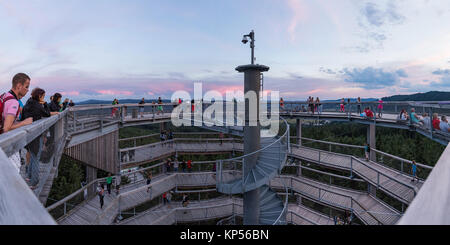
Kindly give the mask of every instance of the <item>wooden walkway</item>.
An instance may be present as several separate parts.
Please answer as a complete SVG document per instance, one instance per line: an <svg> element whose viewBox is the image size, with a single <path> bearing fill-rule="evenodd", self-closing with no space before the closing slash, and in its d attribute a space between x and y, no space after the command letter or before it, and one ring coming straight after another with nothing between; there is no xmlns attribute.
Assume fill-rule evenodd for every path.
<svg viewBox="0 0 450 245"><path fill-rule="evenodd" d="M283 184L292 190L307 198L320 203L343 210L353 211L356 216L366 224L371 225L379 225L377 224L391 225L395 224L399 219L401 215L398 211L384 203L380 200L372 196L365 192L356 191L335 186L325 184L302 177L285 176L281 176L271 181L271 187L284 188Z"/></svg>
<svg viewBox="0 0 450 245"><path fill-rule="evenodd" d="M365 159L357 158L347 155L319 150L311 148L295 146L293 144L290 156L296 158L309 161L329 167L350 171L359 176L370 183L374 186L383 190L398 200L408 205L414 199L415 195L423 184L423 181L416 182L411 182L411 177L400 172L400 171L393 169L372 161L368 162ZM178 152L203 154L206 152L213 152L217 153L222 152L243 151L243 143L225 142L221 145L217 140L212 139L208 142L199 143L182 141L175 140L172 144L168 143L158 143L132 148L122 149L121 152L128 152L131 150L135 150L135 157L134 161L124 162L122 166L130 166L130 164L143 163L173 155Z"/></svg>
<svg viewBox="0 0 450 245"><path fill-rule="evenodd" d="M383 190L398 200L408 204L413 200L415 195L423 184L423 181L410 182L412 178L396 170L387 167L372 161L367 162L365 159L356 158L351 156L304 147L296 147L292 147L292 157L340 169L351 171L378 188Z"/></svg>
<svg viewBox="0 0 450 245"><path fill-rule="evenodd" d="M113 191L110 195L106 193L104 200L104 206L101 210L98 196L95 196L79 205L57 221L59 224L76 225L101 224L111 224L114 220L118 213L119 205L121 211L127 210L149 201L161 195L165 192L169 191L178 187L206 187L211 186L215 187L216 183L215 174L206 172L204 173L191 173L161 174L152 178L151 189L147 191L148 187L144 181L121 187L121 193L118 197ZM234 178L231 172L229 175L223 175L228 179Z"/></svg>
<svg viewBox="0 0 450 245"><path fill-rule="evenodd" d="M127 156L125 157L121 157L121 162L122 168L127 168L149 162L158 160L178 154L216 154L237 151L242 151L244 145L238 140L224 139L222 145L218 139L205 139L201 140L190 139L192 140L184 139L175 139L175 140L156 143L137 147L122 149L120 151L122 156Z"/></svg>
<svg viewBox="0 0 450 245"><path fill-rule="evenodd" d="M118 225L171 225L186 222L193 222L219 218L223 218L234 215L241 216L243 215L243 203L242 199L238 198L221 197L204 201L191 201L188 207L182 207L181 202L173 202L169 205L159 205L150 210L137 215L131 218L121 221ZM302 205L290 204L288 208L287 217L288 222L298 225L334 225L333 219L316 211Z"/></svg>
<svg viewBox="0 0 450 245"><path fill-rule="evenodd" d="M118 196L114 193L105 195L105 206L100 210L99 200L96 196L81 204L66 215L58 220L58 224L67 225L113 224L118 213L120 202L120 210L125 211L158 197L163 193L178 187L198 187L215 186L216 181L214 177L213 173L178 174L168 175L164 174L154 177L152 181L151 190L147 193L147 187L144 182L125 186L121 189L122 193ZM345 210L353 210L355 213L364 223L372 225L377 224L395 224L400 216L399 212L366 193L346 189L335 186L328 185L300 177L293 177L283 176L271 182L272 187L282 188L280 179L293 190L308 198L333 207ZM324 221L317 217L317 224L324 224ZM161 222L176 222L169 219L162 219ZM314 217L304 216L311 221ZM232 172L228 178L233 179ZM307 219L302 222L311 223ZM168 214L172 211L167 211L164 215ZM218 216L218 210L214 215ZM178 215L178 211L173 215Z"/></svg>

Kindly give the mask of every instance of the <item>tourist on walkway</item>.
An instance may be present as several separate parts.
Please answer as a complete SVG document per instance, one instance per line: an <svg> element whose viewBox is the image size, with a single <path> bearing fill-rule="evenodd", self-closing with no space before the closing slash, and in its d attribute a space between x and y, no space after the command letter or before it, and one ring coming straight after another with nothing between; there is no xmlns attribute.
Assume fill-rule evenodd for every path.
<svg viewBox="0 0 450 245"><path fill-rule="evenodd" d="M163 106L162 105L163 103L161 97L159 97L158 100L157 115L161 114L160 113L164 114Z"/></svg>
<svg viewBox="0 0 450 245"><path fill-rule="evenodd" d="M440 130L440 121L438 117L438 114L437 113L433 113L433 121L432 119L433 128L436 130Z"/></svg>
<svg viewBox="0 0 450 245"><path fill-rule="evenodd" d="M383 110L383 100L380 98L378 102L379 103L377 109L378 107L378 118L382 118Z"/></svg>
<svg viewBox="0 0 450 245"><path fill-rule="evenodd" d="M160 137L161 142L164 142L166 140L167 136L165 131L163 130L162 132L161 130Z"/></svg>
<svg viewBox="0 0 450 245"><path fill-rule="evenodd" d="M366 161L369 161L370 153L370 147L366 142L364 149L365 149L365 153Z"/></svg>
<svg viewBox="0 0 450 245"><path fill-rule="evenodd" d="M415 161L413 159L412 161L412 173L413 177L411 181L412 181L413 183L416 178L418 182L419 180L419 178L417 176L417 165Z"/></svg>
<svg viewBox="0 0 450 245"><path fill-rule="evenodd" d="M106 178L107 188L108 194L111 195L112 179L111 173L108 173L108 177Z"/></svg>
<svg viewBox="0 0 450 245"><path fill-rule="evenodd" d="M178 160L175 160L174 163L174 172L178 172L179 163Z"/></svg>
<svg viewBox="0 0 450 245"><path fill-rule="evenodd" d="M364 111L364 113L366 117L366 118L371 119L375 118L375 116L372 111L371 111L369 107L366 107Z"/></svg>
<svg viewBox="0 0 450 245"><path fill-rule="evenodd" d="M146 177L147 181L146 179L146 185L150 185L152 180L152 174L151 170L147 173Z"/></svg>
<svg viewBox="0 0 450 245"><path fill-rule="evenodd" d="M166 198L168 204L168 208L171 208L171 204L170 206L172 195L172 191L169 191L168 193L167 191Z"/></svg>
<svg viewBox="0 0 450 245"><path fill-rule="evenodd" d="M170 130L169 130L167 135L167 139L169 142L169 147L173 147L173 139L174 141L173 132Z"/></svg>
<svg viewBox="0 0 450 245"><path fill-rule="evenodd" d="M185 160L183 160L181 164L182 172L185 173L186 171L186 169L187 165Z"/></svg>
<svg viewBox="0 0 450 245"><path fill-rule="evenodd" d="M420 119L415 112L415 108L411 108L410 118L411 124L418 124L420 123Z"/></svg>
<svg viewBox="0 0 450 245"><path fill-rule="evenodd" d="M139 105L140 117L141 118L145 117L144 116L144 112L145 108L143 105L145 104L145 100L143 97L139 103L140 107Z"/></svg>
<svg viewBox="0 0 450 245"><path fill-rule="evenodd" d="M1 95L0 98L0 102L3 106L3 111L0 111L1 115L1 124L0 132L5 133L11 130L17 129L17 128L31 124L34 121L31 117L27 119L20 122L15 123L19 118L19 104L18 100L24 97L28 92L30 84L30 79L28 75L21 73L17 73L13 78L12 83L12 87L10 91Z"/></svg>
<svg viewBox="0 0 450 245"><path fill-rule="evenodd" d="M39 88L35 88L32 92L31 95L23 109L23 121L31 117L33 121L37 121L45 117L49 117L52 115L58 114L58 112L50 112L49 108L45 100L45 91ZM27 151L27 160L30 159L29 164L27 168L26 167L27 178L26 180L30 179L30 184L32 189L36 188L39 181L39 168L44 138L45 133L40 136L36 138L30 143L26 147Z"/></svg>
<svg viewBox="0 0 450 245"><path fill-rule="evenodd" d="M74 107L75 105L75 103L71 100L70 99L68 106L70 107Z"/></svg>
<svg viewBox="0 0 450 245"><path fill-rule="evenodd" d="M420 121L425 129L427 129L427 130L431 128L431 120L428 114L429 113L423 113L422 118Z"/></svg>
<svg viewBox="0 0 450 245"><path fill-rule="evenodd" d="M192 171L192 160L188 160L187 163L187 168L189 173L193 172Z"/></svg>
<svg viewBox="0 0 450 245"><path fill-rule="evenodd" d="M116 116L116 112L117 114L118 109L117 107L113 107L111 113L112 118L115 118ZM118 100L116 99L114 99L112 103L113 106L118 104Z"/></svg>
<svg viewBox="0 0 450 245"><path fill-rule="evenodd" d="M359 96L357 100L357 107L359 116L362 112L362 104L361 99Z"/></svg>
<svg viewBox="0 0 450 245"><path fill-rule="evenodd" d="M182 201L182 205L183 207L187 207L189 203L189 198L187 194L185 193L183 193Z"/></svg>
<svg viewBox="0 0 450 245"><path fill-rule="evenodd" d="M167 192L164 192L162 196L163 200L163 205L166 205L167 201L168 203L167 198Z"/></svg>
<svg viewBox="0 0 450 245"><path fill-rule="evenodd" d="M320 101L319 97L317 97L316 100L316 105L318 110L318 114L322 114L322 108L323 110L322 105Z"/></svg>
<svg viewBox="0 0 450 245"><path fill-rule="evenodd" d="M170 159L171 158L167 159L166 164L166 168L168 174L171 170L171 163Z"/></svg>
<svg viewBox="0 0 450 245"><path fill-rule="evenodd" d="M402 109L402 110L399 116L399 120L407 121L409 118L409 117L405 109Z"/></svg>
<svg viewBox="0 0 450 245"><path fill-rule="evenodd" d="M59 93L55 93L53 96L53 98L49 105L49 108L51 112L58 112L62 111L62 107L61 102L62 95Z"/></svg>
<svg viewBox="0 0 450 245"><path fill-rule="evenodd" d="M101 184L100 189L98 193L98 194L99 195L101 210L104 204L104 186L105 185Z"/></svg>
<svg viewBox="0 0 450 245"><path fill-rule="evenodd" d="M282 97L280 100L280 107L282 113L284 110L284 101Z"/></svg>
<svg viewBox="0 0 450 245"><path fill-rule="evenodd" d="M340 112L345 112L345 99L343 98L341 99L340 108Z"/></svg>
<svg viewBox="0 0 450 245"><path fill-rule="evenodd" d="M450 127L447 119L446 116L442 116L441 119L441 121L439 127L440 125L440 130L444 132L450 132Z"/></svg>

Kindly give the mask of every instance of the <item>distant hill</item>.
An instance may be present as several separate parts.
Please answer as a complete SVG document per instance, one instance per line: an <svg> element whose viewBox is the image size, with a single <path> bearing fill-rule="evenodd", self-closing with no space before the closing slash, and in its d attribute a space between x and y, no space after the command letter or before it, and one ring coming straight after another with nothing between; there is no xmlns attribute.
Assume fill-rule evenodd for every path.
<svg viewBox="0 0 450 245"><path fill-rule="evenodd" d="M409 95L396 95L382 98L383 101L450 101L450 92L429 91L431 92L424 93L420 93Z"/></svg>
<svg viewBox="0 0 450 245"><path fill-rule="evenodd" d="M112 102L111 100L105 101L107 100L88 100L86 101L78 102L75 104L80 105L85 105L102 104L112 104ZM124 100L119 100L119 104L128 104L139 103L140 101L140 99L122 99ZM154 101L156 102L157 100L145 100L146 103L151 103ZM166 103L171 102L168 100L161 100Z"/></svg>

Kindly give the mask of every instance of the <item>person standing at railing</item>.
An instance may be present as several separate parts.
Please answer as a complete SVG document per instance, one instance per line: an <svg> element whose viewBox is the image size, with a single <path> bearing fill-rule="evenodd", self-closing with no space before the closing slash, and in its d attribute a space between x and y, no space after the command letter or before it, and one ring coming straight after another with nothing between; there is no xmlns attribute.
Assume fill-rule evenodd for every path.
<svg viewBox="0 0 450 245"><path fill-rule="evenodd" d="M411 181L412 181L413 183L416 178L418 182L419 180L419 178L417 176L417 165L415 161L413 159L412 161L412 173L413 177Z"/></svg>
<svg viewBox="0 0 450 245"><path fill-rule="evenodd" d="M316 105L318 110L318 114L322 114L322 105L318 96L316 99Z"/></svg>
<svg viewBox="0 0 450 245"><path fill-rule="evenodd" d="M411 124L420 124L420 119L415 112L415 108L411 108L410 119Z"/></svg>
<svg viewBox="0 0 450 245"><path fill-rule="evenodd" d="M345 112L345 99L343 98L341 99L340 108L340 112Z"/></svg>
<svg viewBox="0 0 450 245"><path fill-rule="evenodd" d="M159 97L158 100L157 115L161 114L160 113L164 114L163 108L162 104L163 104L161 97Z"/></svg>
<svg viewBox="0 0 450 245"><path fill-rule="evenodd" d="M143 118L144 112L145 107L143 106L145 104L145 100L143 97L139 103L139 105L143 105L142 106L139 106L140 116L140 118Z"/></svg>
<svg viewBox="0 0 450 245"><path fill-rule="evenodd" d="M169 147L173 147L173 132L170 130L169 130L167 135L167 139L169 142Z"/></svg>
<svg viewBox="0 0 450 245"><path fill-rule="evenodd" d="M284 110L284 101L282 97L280 100L280 107L282 113Z"/></svg>
<svg viewBox="0 0 450 245"><path fill-rule="evenodd" d="M438 117L438 114L437 113L433 113L433 121L432 119L433 128L436 130L440 130L440 121Z"/></svg>
<svg viewBox="0 0 450 245"><path fill-rule="evenodd" d="M361 108L362 108L361 98L359 97L358 96L357 103L358 114L359 116L362 112Z"/></svg>
<svg viewBox="0 0 450 245"><path fill-rule="evenodd" d="M111 111L111 114L112 118L115 118L117 110L118 110L117 107L113 107ZM118 104L118 100L116 99L114 99L112 103L113 106Z"/></svg>
<svg viewBox="0 0 450 245"><path fill-rule="evenodd" d="M370 146L366 143L364 147L365 153L366 161L369 161L370 151Z"/></svg>
<svg viewBox="0 0 450 245"><path fill-rule="evenodd" d="M171 164L170 159L169 157L166 161L166 171L168 174L171 170Z"/></svg>
<svg viewBox="0 0 450 245"><path fill-rule="evenodd" d="M378 118L382 118L383 106L383 100L380 98L378 102L379 103L377 109L378 107Z"/></svg>
<svg viewBox="0 0 450 245"><path fill-rule="evenodd" d="M104 186L102 183L98 192L100 202L101 210L104 204Z"/></svg>
<svg viewBox="0 0 450 245"><path fill-rule="evenodd" d="M112 179L111 173L108 173L108 175L106 179L107 187L108 194L111 195Z"/></svg>
<svg viewBox="0 0 450 245"><path fill-rule="evenodd" d="M422 115L422 119L419 121L422 123L424 128L428 130L429 128L430 130L431 124L431 120L428 114L429 113L423 113Z"/></svg>
<svg viewBox="0 0 450 245"><path fill-rule="evenodd" d="M446 117L447 116L442 116L441 119L441 121L439 126L441 131L446 132L450 132L450 129L448 121Z"/></svg>
<svg viewBox="0 0 450 245"><path fill-rule="evenodd" d="M28 92L31 80L29 76L23 73L17 73L13 78L12 83L12 87L10 91L1 95L0 98L0 113L2 114L0 126L0 133L5 133L12 130L31 124L33 122L31 117L18 123L19 107L19 100L25 96Z"/></svg>
<svg viewBox="0 0 450 245"><path fill-rule="evenodd" d="M193 172L192 171L192 161L190 158L187 162L187 168L189 173Z"/></svg>
<svg viewBox="0 0 450 245"><path fill-rule="evenodd" d="M178 172L179 163L177 159L174 161L174 172Z"/></svg>
<svg viewBox="0 0 450 245"><path fill-rule="evenodd" d="M49 117L58 114L58 112L50 112L49 107L45 101L45 91L40 88L35 88L32 92L30 97L26 103L23 110L23 121L31 117L33 121L37 121L45 117ZM28 150L27 156L30 160L26 173L27 173L27 180L30 179L31 188L35 189L39 181L39 161L41 157L43 143L46 132L40 136L36 138L26 146L27 152Z"/></svg>

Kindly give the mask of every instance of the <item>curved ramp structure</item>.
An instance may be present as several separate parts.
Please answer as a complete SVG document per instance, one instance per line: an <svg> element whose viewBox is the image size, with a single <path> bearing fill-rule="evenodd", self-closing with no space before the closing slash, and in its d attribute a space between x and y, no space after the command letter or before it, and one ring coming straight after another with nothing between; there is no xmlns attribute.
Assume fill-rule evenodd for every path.
<svg viewBox="0 0 450 245"><path fill-rule="evenodd" d="M259 223L264 225L281 224L285 224L286 205L269 186L270 181L278 175L285 165L289 150L289 126L283 118L286 128L283 136L261 138L261 149L252 153L236 158L218 161L218 166L217 191L226 194L239 194L255 190L260 188L259 199L260 197L260 214ZM231 181L226 181L223 177L224 171L229 169L240 170L239 176ZM257 156L257 164L251 170L244 174L245 159L248 157L254 157ZM241 168L237 168L239 164Z"/></svg>

